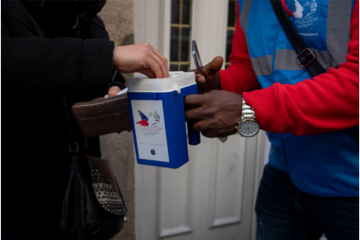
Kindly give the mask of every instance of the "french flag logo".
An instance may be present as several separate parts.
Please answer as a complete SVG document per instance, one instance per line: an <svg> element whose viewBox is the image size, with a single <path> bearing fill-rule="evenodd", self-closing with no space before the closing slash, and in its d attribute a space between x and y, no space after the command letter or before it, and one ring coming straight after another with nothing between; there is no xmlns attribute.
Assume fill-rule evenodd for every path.
<svg viewBox="0 0 360 240"><path fill-rule="evenodd" d="M144 127L148 127L149 125L147 116L139 110L138 111L141 119L142 120L135 123L138 124Z"/></svg>
<svg viewBox="0 0 360 240"><path fill-rule="evenodd" d="M152 112L147 116L142 112L139 109L138 111L141 119L142 120L135 123L138 124L144 127L151 127L160 122L160 118L159 114L155 111L156 112Z"/></svg>

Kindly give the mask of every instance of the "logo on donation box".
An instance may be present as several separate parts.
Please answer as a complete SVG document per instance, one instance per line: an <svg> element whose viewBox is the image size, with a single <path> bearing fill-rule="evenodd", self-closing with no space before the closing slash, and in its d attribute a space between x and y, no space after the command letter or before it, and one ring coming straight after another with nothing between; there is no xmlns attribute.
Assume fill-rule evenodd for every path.
<svg viewBox="0 0 360 240"><path fill-rule="evenodd" d="M141 126L148 127L149 125L152 126L160 121L160 118L156 111L154 113L150 113L148 118L146 115L139 110L138 111L141 118L141 121L140 121L135 124L140 124ZM149 123L150 121L150 125Z"/></svg>
<svg viewBox="0 0 360 240"><path fill-rule="evenodd" d="M135 123L143 127L142 129L142 133L143 131L145 135L151 135L160 134L160 130L161 131L165 130L161 127L157 127L159 126L156 124L160 122L160 118L159 114L155 111L156 112L152 112L147 116L142 112L139 110L138 109L139 116L140 114L141 121Z"/></svg>
<svg viewBox="0 0 360 240"><path fill-rule="evenodd" d="M136 142L137 147L139 156L140 159L167 162L169 162L168 150L164 117L164 112L163 108L162 101L156 100L131 100L132 109L133 115L133 119L135 128Z"/></svg>
<svg viewBox="0 0 360 240"><path fill-rule="evenodd" d="M294 22L297 29L302 29L314 26L315 22L317 22L318 18L315 13L316 13L318 6L318 4L316 0L309 0L302 4L299 1L295 0L295 10L294 14L295 22ZM298 34L305 36L318 36L318 32L301 33L301 32Z"/></svg>

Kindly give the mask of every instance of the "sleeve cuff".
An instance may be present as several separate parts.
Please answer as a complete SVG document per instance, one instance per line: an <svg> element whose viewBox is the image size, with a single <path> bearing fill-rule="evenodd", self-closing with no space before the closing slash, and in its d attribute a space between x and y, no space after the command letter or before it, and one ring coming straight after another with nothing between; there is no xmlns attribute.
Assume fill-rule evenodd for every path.
<svg viewBox="0 0 360 240"><path fill-rule="evenodd" d="M234 92L234 86L231 80L231 78L229 74L224 70L220 70L220 82L221 90L230 91L230 92Z"/></svg>
<svg viewBox="0 0 360 240"><path fill-rule="evenodd" d="M282 133L281 128L283 121L280 108L278 105L276 90L276 84L275 84L267 88L250 92L243 92L243 96L247 104L254 108L256 118L262 130L270 132L275 132Z"/></svg>
<svg viewBox="0 0 360 240"><path fill-rule="evenodd" d="M96 39L90 39L84 41L82 46L81 53L81 66L80 70L81 78L81 90L82 94L88 97L97 97L106 94L108 88L108 84L112 76L114 42L108 40Z"/></svg>

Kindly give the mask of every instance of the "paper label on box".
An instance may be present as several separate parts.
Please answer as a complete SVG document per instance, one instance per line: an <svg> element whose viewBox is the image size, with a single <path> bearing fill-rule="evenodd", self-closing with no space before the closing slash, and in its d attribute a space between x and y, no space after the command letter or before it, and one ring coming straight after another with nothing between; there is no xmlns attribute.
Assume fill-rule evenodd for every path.
<svg viewBox="0 0 360 240"><path fill-rule="evenodd" d="M136 141L138 153L140 159L149 160L159 161L164 162L169 162L168 148L167 143L165 124L164 118L163 105L161 100L131 100L133 118L135 129Z"/></svg>

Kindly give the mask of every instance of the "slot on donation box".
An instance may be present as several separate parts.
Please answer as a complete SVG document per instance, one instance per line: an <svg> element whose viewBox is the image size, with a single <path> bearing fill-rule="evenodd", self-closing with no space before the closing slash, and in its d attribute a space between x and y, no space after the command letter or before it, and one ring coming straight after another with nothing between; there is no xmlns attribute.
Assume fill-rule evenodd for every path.
<svg viewBox="0 0 360 240"><path fill-rule="evenodd" d="M128 98L133 130L134 139L137 161L140 164L171 168L177 168L189 161L187 139L190 145L196 145L200 143L200 134L194 131L192 122L186 122L185 115L184 96L191 94L197 94L197 84L195 81L195 76L193 72L170 72L169 77L161 79L151 79L143 75L128 80ZM188 132L188 140L186 134L186 124Z"/></svg>

